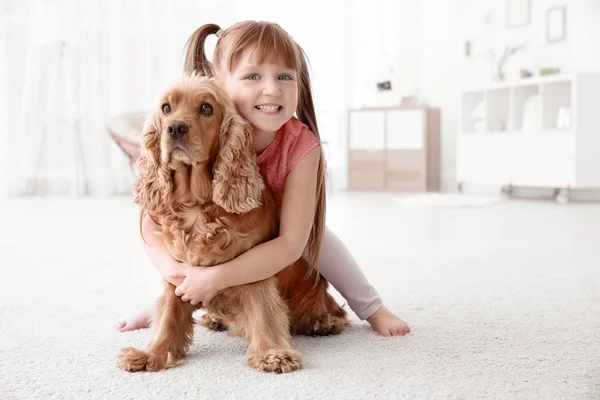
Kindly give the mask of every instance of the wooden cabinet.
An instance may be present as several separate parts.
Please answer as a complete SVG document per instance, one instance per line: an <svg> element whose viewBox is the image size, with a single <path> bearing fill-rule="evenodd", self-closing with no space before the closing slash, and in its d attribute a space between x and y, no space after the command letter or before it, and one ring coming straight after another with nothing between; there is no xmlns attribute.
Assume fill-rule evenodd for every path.
<svg viewBox="0 0 600 400"><path fill-rule="evenodd" d="M420 192L430 190L439 190L440 180L440 150L439 146L440 114L439 109L427 108L379 108L377 109L358 109L349 111L348 185L350 190L387 190Z"/></svg>

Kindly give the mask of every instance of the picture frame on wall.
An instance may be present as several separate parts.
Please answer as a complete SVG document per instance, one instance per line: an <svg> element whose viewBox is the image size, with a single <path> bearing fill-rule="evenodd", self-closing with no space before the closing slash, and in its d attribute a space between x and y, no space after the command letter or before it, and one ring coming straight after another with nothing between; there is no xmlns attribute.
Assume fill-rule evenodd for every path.
<svg viewBox="0 0 600 400"><path fill-rule="evenodd" d="M531 20L531 0L506 0L506 28L517 28L525 26L529 24Z"/></svg>
<svg viewBox="0 0 600 400"><path fill-rule="evenodd" d="M548 43L552 43L564 41L566 38L566 6L557 6L559 7L548 8L546 15L546 39Z"/></svg>

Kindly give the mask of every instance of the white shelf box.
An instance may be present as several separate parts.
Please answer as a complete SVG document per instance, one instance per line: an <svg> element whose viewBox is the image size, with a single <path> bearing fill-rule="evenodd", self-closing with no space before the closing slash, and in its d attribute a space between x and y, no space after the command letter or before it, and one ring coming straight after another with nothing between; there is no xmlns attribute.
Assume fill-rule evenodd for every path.
<svg viewBox="0 0 600 400"><path fill-rule="evenodd" d="M571 81L565 81L561 82L556 82L546 83L542 85L543 97L543 129L552 130L567 130L572 129L574 120L571 112L572 108L572 86Z"/></svg>
<svg viewBox="0 0 600 400"><path fill-rule="evenodd" d="M591 73L531 78L514 82L493 83L486 87L472 88L461 93L462 125L457 138L457 182L462 183L495 184L580 189L600 189L600 122L597 97L600 92L600 73ZM483 101L484 109L484 127L479 134L472 135L477 130L472 119L473 110ZM498 134L498 130L502 128L506 119L508 134Z"/></svg>
<svg viewBox="0 0 600 400"><path fill-rule="evenodd" d="M487 91L486 96L486 129L491 132L506 131L509 129L509 88L504 88L502 89L495 89Z"/></svg>
<svg viewBox="0 0 600 400"><path fill-rule="evenodd" d="M468 133L481 132L485 130L485 114L484 91L475 91L473 92L467 92L462 94L462 131Z"/></svg>
<svg viewBox="0 0 600 400"><path fill-rule="evenodd" d="M539 85L529 85L527 86L518 86L513 89L513 99L512 103L513 107L512 118L512 125L510 129L514 131L519 132L523 130L524 121L525 123L525 128L531 130L532 123L539 130L541 126L541 114L538 112L541 111L541 103L539 100L539 93L540 95ZM524 120L524 109L527 103L527 108L537 107L539 119L534 117L534 120Z"/></svg>

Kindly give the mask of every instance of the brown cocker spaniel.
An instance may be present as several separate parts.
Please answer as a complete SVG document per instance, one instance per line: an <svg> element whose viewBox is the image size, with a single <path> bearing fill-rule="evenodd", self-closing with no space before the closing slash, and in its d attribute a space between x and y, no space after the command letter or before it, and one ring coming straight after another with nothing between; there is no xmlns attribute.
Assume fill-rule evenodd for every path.
<svg viewBox="0 0 600 400"><path fill-rule="evenodd" d="M251 127L238 115L230 98L212 79L194 76L185 76L163 95L160 107L145 123L142 140L142 154L138 161L139 173L134 182L135 202L142 207L142 215L149 214L159 225L168 250L176 260L195 266L212 266L232 259L256 245L276 237L278 232L276 204L257 167ZM257 370L282 373L296 370L303 367L303 357L290 347L290 334L323 335L340 333L348 324L346 313L327 292L327 282L321 278L317 283L309 277L307 264L301 259L272 278L259 282L229 288L221 292L208 304L201 324L215 330L228 329L232 333L248 340L247 365ZM203 305L194 306L176 296L174 286L165 281L164 294L157 302L153 325L152 339L146 351L124 348L118 357L118 367L128 371L156 371L173 366L183 359L192 342L194 330L193 312Z"/></svg>

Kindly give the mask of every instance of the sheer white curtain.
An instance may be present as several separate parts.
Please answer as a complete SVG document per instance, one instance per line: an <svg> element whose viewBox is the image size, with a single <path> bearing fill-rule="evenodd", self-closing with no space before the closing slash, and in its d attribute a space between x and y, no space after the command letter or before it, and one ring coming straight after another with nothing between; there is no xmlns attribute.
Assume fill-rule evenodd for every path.
<svg viewBox="0 0 600 400"><path fill-rule="evenodd" d="M50 119L45 119L48 129L41 156L41 170L37 194L61 194L67 191L71 177L70 127L62 117L72 106L64 83L70 83L77 93L75 101L80 110L83 151L89 191L93 195L107 195L129 191L131 176L127 162L106 131L105 124L113 116L152 107L160 90L181 72L183 46L188 36L201 24L224 19L228 1L220 1L217 8L214 1L180 0L169 2L154 0L2 0L0 44L0 117L0 160L3 172L0 183L9 194L18 195L29 189L28 183L32 178L29 167L36 157L34 145L44 117L41 111L49 110ZM55 96L49 97L54 69L61 42L67 43L65 61L72 69L61 69L57 76Z"/></svg>
<svg viewBox="0 0 600 400"><path fill-rule="evenodd" d="M0 16L0 198L8 193L9 181L9 143L8 138L9 136L7 120L7 102L8 98L7 81L7 73L6 69L7 65L6 42L6 22L3 11ZM0 0L0 11L5 10L5 0Z"/></svg>
<svg viewBox="0 0 600 400"><path fill-rule="evenodd" d="M303 47L311 60L314 95L323 138L330 143L336 186L345 185L346 109L365 96L361 84L370 85L378 80L377 67L390 61L384 53L404 41L413 41L411 37L394 38L383 47L377 44L386 36L401 36L391 26L394 19L388 17L380 24L372 21L367 25L360 15L364 3L355 0L348 2L341 0L306 0L300 4L296 1L264 0L250 2L243 0L90 0L41 0L52 12L45 12L47 31L41 30L35 23L37 0L0 0L3 25L0 30L0 75L0 160L9 172L4 177L11 194L20 194L27 188L26 161L32 156L35 133L39 131L41 116L38 112L22 113L22 101L27 94L39 97L41 104L48 89L48 74L58 47L36 45L32 32L41 33L41 37L57 36L65 25L74 31L73 51L69 61L76 65L74 76L62 76L60 84L67 80L77 84L82 120L83 144L89 188L92 195L108 195L130 191L131 174L126 160L104 129L108 119L117 115L150 108L165 85L180 74L185 41L196 28L205 23L216 23L226 28L235 22L248 19L266 20L280 23ZM72 156L70 148L64 144L66 129L59 121L50 125L48 138L42 157L41 193L64 193L69 185L68 161ZM58 114L69 106L58 91L55 99L49 99L54 114ZM29 92L23 88L34 66L40 70L40 79ZM38 61L32 64L27 62L32 44ZM390 62L404 65L406 58L396 57L397 50ZM207 51L209 55L216 39L210 38ZM23 126L23 119L33 127L30 131ZM416 53L414 44L407 52ZM392 0L377 0L387 5ZM385 11L397 13L397 7Z"/></svg>

